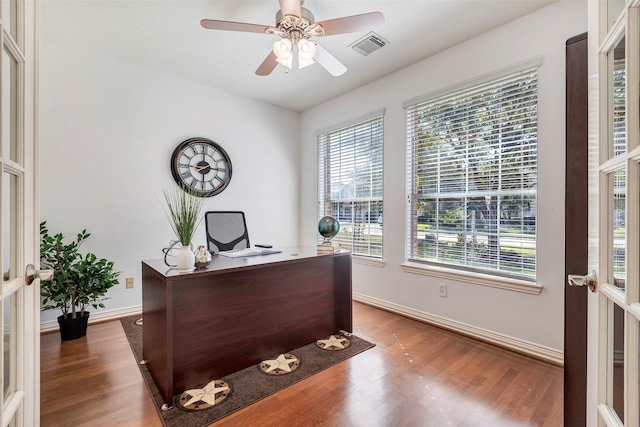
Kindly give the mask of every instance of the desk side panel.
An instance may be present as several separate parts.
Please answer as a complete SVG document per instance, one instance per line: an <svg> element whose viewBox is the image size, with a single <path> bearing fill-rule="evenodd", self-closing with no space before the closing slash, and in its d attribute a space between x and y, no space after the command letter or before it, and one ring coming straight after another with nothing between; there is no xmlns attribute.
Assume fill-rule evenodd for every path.
<svg viewBox="0 0 640 427"><path fill-rule="evenodd" d="M142 268L143 329L143 359L147 361L147 366L158 388L161 395L166 403L172 404L173 388L172 353L171 355L172 344L171 305L167 303L170 293L165 279L157 274L152 268L143 263Z"/></svg>
<svg viewBox="0 0 640 427"><path fill-rule="evenodd" d="M334 281L336 285L334 286L336 308L334 312L336 325L338 330L342 330L349 332L353 332L352 295L352 257L350 252L334 256Z"/></svg>

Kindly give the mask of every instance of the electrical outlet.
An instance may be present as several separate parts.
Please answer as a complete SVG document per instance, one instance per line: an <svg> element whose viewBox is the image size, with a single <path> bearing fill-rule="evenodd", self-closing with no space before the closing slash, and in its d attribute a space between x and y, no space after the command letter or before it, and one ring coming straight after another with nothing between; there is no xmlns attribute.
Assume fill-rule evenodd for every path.
<svg viewBox="0 0 640 427"><path fill-rule="evenodd" d="M440 283L442 284L439 284L439 296L442 297L446 298L447 296L447 286L448 285Z"/></svg>
<svg viewBox="0 0 640 427"><path fill-rule="evenodd" d="M134 288L134 279L133 277L129 277L127 278L126 279L126 289L129 289Z"/></svg>

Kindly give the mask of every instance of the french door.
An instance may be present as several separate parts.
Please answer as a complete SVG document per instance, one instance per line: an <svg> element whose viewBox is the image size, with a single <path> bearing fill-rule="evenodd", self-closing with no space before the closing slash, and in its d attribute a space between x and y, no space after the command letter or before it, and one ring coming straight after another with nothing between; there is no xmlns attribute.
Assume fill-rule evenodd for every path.
<svg viewBox="0 0 640 427"><path fill-rule="evenodd" d="M3 338L0 342L0 426L39 426L39 311L40 301L37 281L28 287L28 276L32 278L38 276L33 265L27 274L27 264L38 264L38 233L36 163L37 130L36 98L37 94L36 75L37 41L36 32L37 2L33 0L0 0L0 34L2 49L0 60L0 132L1 136L0 163L0 264L2 275L0 286L0 325Z"/></svg>
<svg viewBox="0 0 640 427"><path fill-rule="evenodd" d="M640 0L610 0L606 1L589 1L589 9L590 143L590 213L594 212L590 226L590 265L596 271L598 285L589 301L589 334L588 425L640 427L640 384L639 367L640 311L640 108Z"/></svg>

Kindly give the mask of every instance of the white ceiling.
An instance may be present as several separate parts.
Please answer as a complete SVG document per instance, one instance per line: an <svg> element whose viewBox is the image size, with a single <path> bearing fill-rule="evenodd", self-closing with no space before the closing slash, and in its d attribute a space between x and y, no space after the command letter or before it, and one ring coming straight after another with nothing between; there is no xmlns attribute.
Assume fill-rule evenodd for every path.
<svg viewBox="0 0 640 427"><path fill-rule="evenodd" d="M375 11L381 12L385 17L385 24L373 30L389 42L385 47L364 57L348 46L366 34L362 32L330 36L314 39L348 67L347 73L335 78L318 64L286 74L279 65L269 77L256 76L254 72L270 51L275 35L208 30L202 28L199 23L202 18L275 25L275 15L279 8L278 0L206 0L41 0L41 37L126 62L298 111L302 111L391 73L521 16L532 12L553 2L545 0L395 0L391 1L343 0L306 0L303 6L310 10L318 21Z"/></svg>

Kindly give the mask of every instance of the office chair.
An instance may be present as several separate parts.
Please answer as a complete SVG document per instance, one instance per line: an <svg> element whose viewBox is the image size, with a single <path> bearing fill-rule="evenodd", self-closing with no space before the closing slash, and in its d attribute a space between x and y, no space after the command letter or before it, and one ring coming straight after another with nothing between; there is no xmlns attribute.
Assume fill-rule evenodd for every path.
<svg viewBox="0 0 640 427"><path fill-rule="evenodd" d="M224 251L249 248L250 244L249 237L244 214L242 211L210 211L205 213L205 222L206 228L208 249L212 254Z"/></svg>

